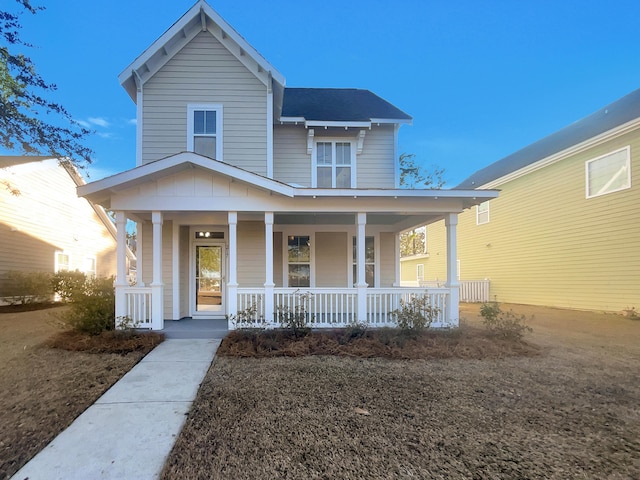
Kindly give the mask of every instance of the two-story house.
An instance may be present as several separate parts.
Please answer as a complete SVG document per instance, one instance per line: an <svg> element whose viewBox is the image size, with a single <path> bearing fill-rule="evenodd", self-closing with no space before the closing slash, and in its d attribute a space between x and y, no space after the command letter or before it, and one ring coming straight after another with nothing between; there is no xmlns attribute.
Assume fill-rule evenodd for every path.
<svg viewBox="0 0 640 480"><path fill-rule="evenodd" d="M358 321L379 325L390 323L389 313L406 295L425 291L400 288L399 233L411 227L444 219L451 258L445 287L428 292L441 311L436 325L456 324L458 317L457 281L455 265L457 215L465 209L498 195L495 191L399 190L397 138L400 127L413 121L409 115L365 89L285 88L285 78L205 2L201 0L121 73L120 82L137 106L137 167L79 188L79 194L116 212L119 238L116 315L129 317L155 329L163 329L163 319L200 318L223 318L255 304L258 316L272 322L277 306L294 306L300 293L311 293L310 311L315 326L337 326ZM138 223L138 286L130 287L124 280L124 226L127 218Z"/></svg>

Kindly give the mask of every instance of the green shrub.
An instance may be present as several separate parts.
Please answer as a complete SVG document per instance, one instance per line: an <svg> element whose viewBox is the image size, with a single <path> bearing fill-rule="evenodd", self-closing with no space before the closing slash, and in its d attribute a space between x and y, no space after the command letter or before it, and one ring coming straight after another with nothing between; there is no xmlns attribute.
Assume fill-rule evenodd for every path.
<svg viewBox="0 0 640 480"><path fill-rule="evenodd" d="M392 317L402 332L414 335L418 334L430 327L431 323L436 319L440 311L438 307L431 305L429 296L425 295L412 295L409 300L400 299L400 308L389 312Z"/></svg>
<svg viewBox="0 0 640 480"><path fill-rule="evenodd" d="M292 310L288 305L276 307L276 318L282 327L290 331L295 337L299 338L308 335L311 330L309 323L314 319L309 315L308 310L312 296L311 293L295 294L295 306Z"/></svg>
<svg viewBox="0 0 640 480"><path fill-rule="evenodd" d="M73 302L74 298L78 298L85 293L87 278L86 274L77 270L73 271L61 271L54 274L51 279L52 287L55 293L65 302Z"/></svg>
<svg viewBox="0 0 640 480"><path fill-rule="evenodd" d="M76 292L72 295L70 309L63 317L65 321L71 325L75 330L93 335L97 335L104 331L115 330L115 293L113 285L113 277L108 278L90 278L86 280L81 293Z"/></svg>
<svg viewBox="0 0 640 480"><path fill-rule="evenodd" d="M493 334L505 338L515 340L521 340L525 333L534 331L531 327L526 324L527 318L525 315L519 315L510 310L506 312L500 309L498 303L493 302L483 304L480 309L480 314L483 318L483 323L487 330Z"/></svg>
<svg viewBox="0 0 640 480"><path fill-rule="evenodd" d="M52 300L53 290L51 286L51 274L46 272L32 272L8 271L3 275L2 282L2 288L0 292L0 298L11 305L22 304L40 303Z"/></svg>
<svg viewBox="0 0 640 480"><path fill-rule="evenodd" d="M236 314L226 315L225 318L233 324L236 330L241 330L260 331L264 330L265 325L264 318L257 318L257 303L252 303L251 305L244 309L237 312Z"/></svg>

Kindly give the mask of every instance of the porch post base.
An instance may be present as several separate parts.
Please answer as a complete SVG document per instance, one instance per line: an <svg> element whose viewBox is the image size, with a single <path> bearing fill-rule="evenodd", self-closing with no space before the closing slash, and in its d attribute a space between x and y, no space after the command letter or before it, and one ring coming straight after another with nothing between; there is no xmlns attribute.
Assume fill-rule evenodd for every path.
<svg viewBox="0 0 640 480"><path fill-rule="evenodd" d="M115 293L115 325L117 329L123 328L119 319L121 319L128 316L126 301L125 290L128 285L124 284L121 284L116 281L114 285Z"/></svg>
<svg viewBox="0 0 640 480"><path fill-rule="evenodd" d="M270 324L274 322L275 305L274 298L274 292L275 284L264 284L264 319L267 324Z"/></svg>
<svg viewBox="0 0 640 480"><path fill-rule="evenodd" d="M459 327L459 302L460 288L459 283L455 285L444 285L450 290L446 298L446 306L447 316L446 320L448 324L454 327Z"/></svg>
<svg viewBox="0 0 640 480"><path fill-rule="evenodd" d="M152 299L151 330L160 330L164 329L164 305L163 296L164 284L151 283Z"/></svg>
<svg viewBox="0 0 640 480"><path fill-rule="evenodd" d="M227 318L237 314L238 306L237 308L238 296L237 290L238 288L238 283L227 283ZM235 324L228 320L228 324L227 328L230 330L235 330Z"/></svg>
<svg viewBox="0 0 640 480"><path fill-rule="evenodd" d="M360 323L368 323L367 312L367 286L366 284L363 286L357 285L357 321Z"/></svg>

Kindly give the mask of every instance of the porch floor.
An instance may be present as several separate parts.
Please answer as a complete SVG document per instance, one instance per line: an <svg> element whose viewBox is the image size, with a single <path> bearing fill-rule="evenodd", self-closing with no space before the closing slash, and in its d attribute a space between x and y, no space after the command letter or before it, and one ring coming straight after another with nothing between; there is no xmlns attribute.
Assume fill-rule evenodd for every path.
<svg viewBox="0 0 640 480"><path fill-rule="evenodd" d="M201 319L186 318L178 320L164 320L164 329L162 331L168 339L220 339L225 337L228 333L227 324L227 320L223 319Z"/></svg>

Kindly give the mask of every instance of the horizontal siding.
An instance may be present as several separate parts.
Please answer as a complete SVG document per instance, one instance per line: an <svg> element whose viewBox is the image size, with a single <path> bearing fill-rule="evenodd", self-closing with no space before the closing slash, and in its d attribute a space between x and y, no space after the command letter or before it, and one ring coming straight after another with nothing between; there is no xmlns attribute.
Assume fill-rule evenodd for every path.
<svg viewBox="0 0 640 480"><path fill-rule="evenodd" d="M276 125L274 128L274 179L278 180L285 183L293 183L307 187L311 187L311 155L307 155L307 135L308 131L301 125L296 126L292 125Z"/></svg>
<svg viewBox="0 0 640 480"><path fill-rule="evenodd" d="M266 273L265 254L265 227L263 222L255 221L238 222L237 231L238 256L237 261L237 276L240 287L264 287Z"/></svg>
<svg viewBox="0 0 640 480"><path fill-rule="evenodd" d="M192 103L214 103L223 105L223 141L224 161L262 175L266 175L266 87L220 43L209 32L202 32L171 59L144 85L143 114L143 164L186 150L187 138L187 104Z"/></svg>
<svg viewBox="0 0 640 480"><path fill-rule="evenodd" d="M393 287L395 282L395 265L396 261L395 238L395 234L390 232L383 232L379 234L380 242L380 246L379 250L380 254L380 258L379 262L380 268L380 283L379 287L385 288L388 287Z"/></svg>
<svg viewBox="0 0 640 480"><path fill-rule="evenodd" d="M162 277L164 285L163 295L164 311L164 319L172 318L173 304L173 221L164 221L162 229Z"/></svg>
<svg viewBox="0 0 640 480"><path fill-rule="evenodd" d="M186 317L190 315L189 295L190 284L189 286L190 274L190 230L188 226L179 226L179 239L180 245L179 252L179 268L180 272L179 276L180 280L180 301L179 314L181 318Z"/></svg>
<svg viewBox="0 0 640 480"><path fill-rule="evenodd" d="M347 259L347 232L317 232L315 235L315 279L316 287L348 287L348 273L347 269L350 264Z"/></svg>
<svg viewBox="0 0 640 480"><path fill-rule="evenodd" d="M371 130L367 130L364 141L362 153L357 156L357 186L360 188L395 188L395 170L394 125L384 125L382 126L372 126Z"/></svg>
<svg viewBox="0 0 640 480"><path fill-rule="evenodd" d="M475 207L461 214L458 232L462 279L491 279L491 293L498 301L593 310L618 311L628 307L640 305L640 208L640 134L636 131L500 186L500 198L490 201L490 223L475 225ZM590 199L585 199L585 161L627 146L631 145L632 167L632 188ZM438 232L443 236L445 228L429 227L429 241Z"/></svg>

